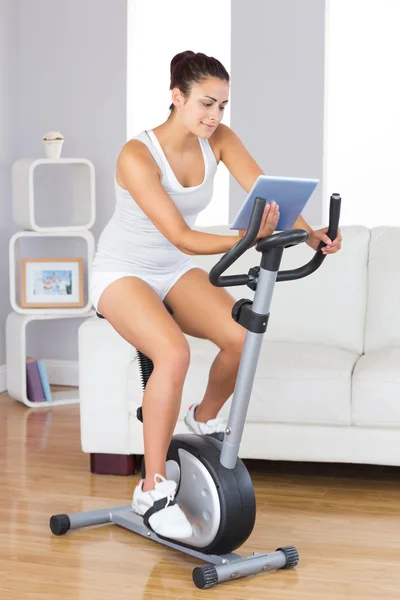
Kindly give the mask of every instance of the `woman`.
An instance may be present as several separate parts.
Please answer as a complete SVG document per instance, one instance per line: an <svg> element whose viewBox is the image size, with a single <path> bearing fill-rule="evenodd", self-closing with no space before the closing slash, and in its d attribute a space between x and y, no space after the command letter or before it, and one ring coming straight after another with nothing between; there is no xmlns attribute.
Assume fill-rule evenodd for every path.
<svg viewBox="0 0 400 600"><path fill-rule="evenodd" d="M238 235L215 235L192 230L198 213L208 205L212 197L213 181L220 160L247 193L256 179L263 172L232 130L221 123L229 95L229 75L220 62L201 53L186 51L175 56L171 62L171 79L172 101L169 118L155 129L143 131L124 145L117 160L115 175L116 209L100 237L92 269L91 299L96 310L107 319L119 334L153 361L154 369L145 389L143 403L144 446L147 477L135 487L132 509L142 515L153 508L149 522L154 532L167 537L183 538L192 535L191 526L180 507L173 502L177 484L166 479L166 454L179 414L182 391L190 360L188 343L184 334L211 340L220 350L211 367L204 398L198 406L191 406L185 418L188 427L193 433L206 434L223 431L224 424L217 414L233 391L246 331L230 317L235 300L226 289L214 287L209 281L208 273L196 267L189 256L226 253L238 240ZM310 231L309 245L316 249L322 239L327 245L325 253L335 253L340 247L340 235L333 242L325 236L326 230L315 231L300 217L295 226ZM279 219L279 208L274 204L266 206L258 238L273 234ZM173 318L167 310L164 302L173 310Z"/></svg>

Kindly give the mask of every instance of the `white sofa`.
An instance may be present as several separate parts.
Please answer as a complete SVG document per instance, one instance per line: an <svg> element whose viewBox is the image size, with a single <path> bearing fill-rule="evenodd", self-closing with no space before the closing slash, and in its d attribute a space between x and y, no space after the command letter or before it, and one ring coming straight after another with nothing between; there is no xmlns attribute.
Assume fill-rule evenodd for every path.
<svg viewBox="0 0 400 600"><path fill-rule="evenodd" d="M303 280L277 283L272 303L268 328L265 334L239 456L245 458L304 461L365 463L387 465L400 465L400 227L378 227L371 230L363 226L342 226L343 246L340 252L327 258L319 270ZM105 320L94 317L82 323L79 332L79 359L81 438L82 450L93 458L143 455L142 424L135 418L142 399L142 387L136 352ZM176 432L187 432L182 420L190 403L200 401L206 385L210 366L218 350L211 342L188 337L191 350L191 364L184 387L182 404ZM307 262L312 255L311 248L304 244L285 250L281 269L292 268ZM232 273L248 272L249 268L259 264L260 254L252 248L227 272ZM208 271L220 256L197 256L196 263ZM229 290L237 298L253 298L254 294L248 287L234 287ZM224 226L201 229L213 233L229 233L228 228ZM107 468L96 471L96 463L92 462L93 472L108 472ZM221 413L227 417L230 399Z"/></svg>

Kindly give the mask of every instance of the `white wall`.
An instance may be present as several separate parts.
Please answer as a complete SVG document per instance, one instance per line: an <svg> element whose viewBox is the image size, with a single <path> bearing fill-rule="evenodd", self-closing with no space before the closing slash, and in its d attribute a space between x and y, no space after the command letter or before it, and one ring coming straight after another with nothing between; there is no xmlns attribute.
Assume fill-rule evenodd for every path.
<svg viewBox="0 0 400 600"><path fill-rule="evenodd" d="M270 175L316 177L322 181L323 171L324 81L325 23L325 0L232 0L232 95L231 118L232 127L239 135L265 172ZM315 191L303 213L312 226L321 224L322 184ZM232 180L231 191L231 218L244 200L244 191Z"/></svg>
<svg viewBox="0 0 400 600"><path fill-rule="evenodd" d="M333 0L328 3L327 17L326 122L326 189L340 192L342 196L342 224L363 224L370 227L386 224L400 226L400 197L399 186L400 160L400 80L399 76L400 44L400 0Z"/></svg>
<svg viewBox="0 0 400 600"><path fill-rule="evenodd" d="M229 72L231 68L231 0L202 0L200 14L194 14L193 3L186 0L129 0L128 46L128 78L127 133L129 139L144 129L150 129L162 123L168 118L171 101L170 80L170 61L174 55L185 50L204 53L218 58ZM227 223L229 208L229 173L221 162L215 179L213 199L208 207L199 216L196 224L201 226ZM224 113L223 123L230 124L230 108L229 103Z"/></svg>

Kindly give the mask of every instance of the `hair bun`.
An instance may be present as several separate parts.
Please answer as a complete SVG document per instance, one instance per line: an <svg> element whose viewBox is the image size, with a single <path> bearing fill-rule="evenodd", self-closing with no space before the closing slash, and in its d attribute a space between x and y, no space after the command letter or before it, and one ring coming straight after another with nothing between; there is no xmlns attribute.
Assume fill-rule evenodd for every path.
<svg viewBox="0 0 400 600"><path fill-rule="evenodd" d="M171 61L170 90L178 88L184 97L188 97L191 89L193 85L211 77L220 79L229 82L230 78L228 73L223 65L215 58L200 52L194 52L190 50L186 50L175 55ZM174 111L174 104L172 103L169 108Z"/></svg>
<svg viewBox="0 0 400 600"><path fill-rule="evenodd" d="M186 50L177 54L172 58L170 68L171 74L178 63L187 58L190 56L194 56L195 54L196 53L190 50Z"/></svg>

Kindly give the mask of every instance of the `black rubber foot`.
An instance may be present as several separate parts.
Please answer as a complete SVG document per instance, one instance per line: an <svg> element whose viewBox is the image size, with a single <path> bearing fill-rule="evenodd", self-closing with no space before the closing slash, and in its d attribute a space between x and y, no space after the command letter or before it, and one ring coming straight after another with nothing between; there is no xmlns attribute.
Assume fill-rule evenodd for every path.
<svg viewBox="0 0 400 600"><path fill-rule="evenodd" d="M66 533L70 528L70 520L68 514L60 514L54 515L50 518L50 529L54 535L62 535Z"/></svg>
<svg viewBox="0 0 400 600"><path fill-rule="evenodd" d="M277 551L282 551L284 554L286 558L286 565L281 569L286 569L293 568L297 566L299 562L299 554L295 547L291 546L286 546L288 547L283 547L277 548L276 552Z"/></svg>
<svg viewBox="0 0 400 600"><path fill-rule="evenodd" d="M210 588L218 583L218 577L216 569L213 565L204 565L199 567L195 567L192 574L193 581L198 589L203 589Z"/></svg>

